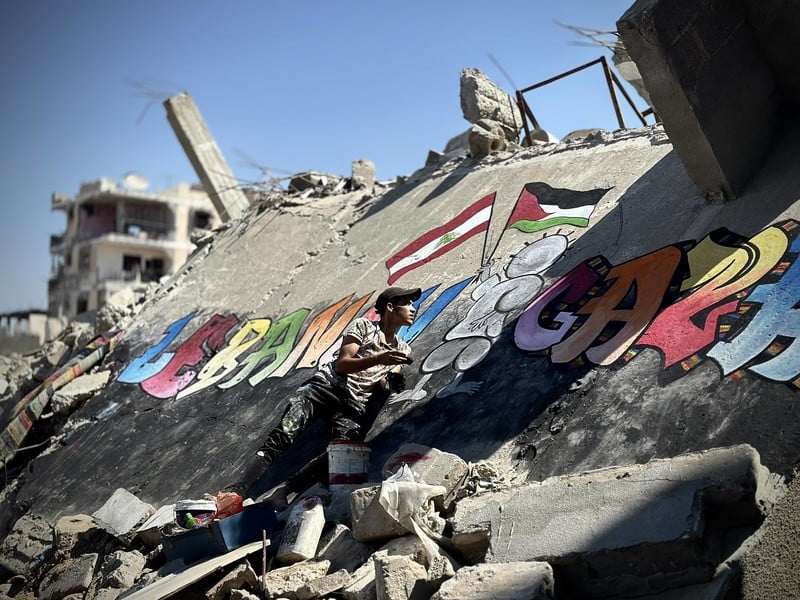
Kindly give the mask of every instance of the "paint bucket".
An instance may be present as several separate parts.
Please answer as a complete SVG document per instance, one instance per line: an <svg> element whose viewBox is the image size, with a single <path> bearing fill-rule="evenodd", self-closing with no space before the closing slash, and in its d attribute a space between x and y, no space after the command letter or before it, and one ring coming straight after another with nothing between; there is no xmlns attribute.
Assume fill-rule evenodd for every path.
<svg viewBox="0 0 800 600"><path fill-rule="evenodd" d="M368 477L370 449L368 445L362 442L348 441L331 441L327 448L329 471L329 485L341 485L365 483Z"/></svg>
<svg viewBox="0 0 800 600"><path fill-rule="evenodd" d="M175 522L181 527L187 529L191 529L195 527L204 526L211 522L216 510L216 503L212 500L178 500L175 505Z"/></svg>

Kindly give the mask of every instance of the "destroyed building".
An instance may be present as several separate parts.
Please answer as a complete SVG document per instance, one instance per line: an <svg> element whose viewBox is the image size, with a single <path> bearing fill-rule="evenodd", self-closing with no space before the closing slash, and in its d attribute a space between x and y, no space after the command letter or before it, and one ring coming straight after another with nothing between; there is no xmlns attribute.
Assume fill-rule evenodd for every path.
<svg viewBox="0 0 800 600"><path fill-rule="evenodd" d="M175 273L195 248L190 237L196 229L211 230L221 222L202 187L180 182L166 190L147 192L148 183L140 175L130 174L120 183L104 178L81 185L77 196L53 193L51 209L64 211L67 220L64 234L51 236L52 275L48 285L48 311L50 315L70 319L81 313L100 308L113 293L143 283L157 282L163 277Z"/></svg>
<svg viewBox="0 0 800 600"><path fill-rule="evenodd" d="M764 21L797 24L800 16L787 2L764 6L692 2L661 12L668 2L650 0L634 4L618 25L663 123L611 132L594 130L523 147L490 123L429 158L428 165L390 186L328 186L328 176L302 177L312 185L284 202L255 202L210 235L178 272L136 303L108 336L75 331L43 348L26 382L9 368L3 406L9 424L0 436L0 451L10 479L3 492L2 593L15 598L302 598L479 600L485 598L690 598L723 600L797 597L800 402L798 305L800 295L800 181L798 121L788 116L775 131L740 119L738 96L711 94L715 79L730 87L738 71L723 59L742 54L752 65L771 65L759 28ZM227 544L223 523L188 534L211 542L211 556L185 555L209 548L172 535L176 501L215 493L228 482L279 417L286 398L337 349L344 329L357 316L373 317L376 294L393 284L420 287L416 321L400 334L413 348L407 390L389 397L367 439L372 450L365 484L316 486L305 493L323 503L325 525L310 557L288 565L276 558L300 499L277 520L260 520L244 544ZM325 449L325 441L313 427L263 477L253 499ZM748 99L791 106L793 83L782 76L771 86L746 90ZM747 132L740 155L713 118L734 114L728 129Z"/></svg>

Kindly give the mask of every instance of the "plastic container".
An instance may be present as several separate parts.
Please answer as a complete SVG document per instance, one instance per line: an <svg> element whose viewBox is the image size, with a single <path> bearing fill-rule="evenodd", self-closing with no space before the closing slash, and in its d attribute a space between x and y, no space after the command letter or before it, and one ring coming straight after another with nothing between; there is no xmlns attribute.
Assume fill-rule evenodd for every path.
<svg viewBox="0 0 800 600"><path fill-rule="evenodd" d="M276 559L285 564L291 564L313 558L316 554L317 548L325 522L324 510L321 499L316 496L310 496L299 501L292 510L286 524L279 547L276 553Z"/></svg>
<svg viewBox="0 0 800 600"><path fill-rule="evenodd" d="M195 527L207 525L213 519L216 508L214 500L181 500L176 502L175 507L175 522L181 527L187 529L191 529Z"/></svg>
<svg viewBox="0 0 800 600"><path fill-rule="evenodd" d="M365 443L349 441L331 441L327 448L329 471L329 485L345 485L365 483L368 479L370 447Z"/></svg>
<svg viewBox="0 0 800 600"><path fill-rule="evenodd" d="M224 519L211 522L209 526L195 528L182 534L172 536L162 535L161 542L167 560L181 559L185 562L191 562L205 557L224 553L249 543L262 539L262 531L266 530L268 535L277 531L279 526L276 514L270 502L263 502L244 507L242 512Z"/></svg>

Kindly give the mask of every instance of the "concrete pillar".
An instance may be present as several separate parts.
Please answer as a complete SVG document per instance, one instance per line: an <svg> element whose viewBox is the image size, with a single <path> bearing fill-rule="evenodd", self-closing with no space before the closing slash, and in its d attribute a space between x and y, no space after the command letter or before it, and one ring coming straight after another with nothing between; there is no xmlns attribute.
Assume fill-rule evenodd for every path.
<svg viewBox="0 0 800 600"><path fill-rule="evenodd" d="M190 95L184 92L165 101L164 105L167 113L167 118L210 199L223 222L240 217L249 205L247 198L236 182L229 167L206 125L196 105Z"/></svg>
<svg viewBox="0 0 800 600"><path fill-rule="evenodd" d="M780 100L771 66L757 41L748 19L746 0L638 0L617 22L617 28L626 48L638 67L655 108L674 147L692 179L709 201L721 201L733 198L742 191L747 181L759 168L763 157L771 144L776 125Z"/></svg>

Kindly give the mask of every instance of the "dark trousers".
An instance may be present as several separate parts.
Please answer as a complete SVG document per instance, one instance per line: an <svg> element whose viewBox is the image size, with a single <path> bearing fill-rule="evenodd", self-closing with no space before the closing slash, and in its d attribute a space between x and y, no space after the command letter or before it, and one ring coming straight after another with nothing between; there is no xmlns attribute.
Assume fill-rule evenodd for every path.
<svg viewBox="0 0 800 600"><path fill-rule="evenodd" d="M377 414L374 410L364 412L354 405L344 390L333 390L322 375L316 374L298 389L294 396L290 398L278 424L269 434L253 457L246 465L237 482L225 488L242 496L261 478L275 460L294 443L296 439L318 419L326 419L332 440L363 441ZM315 482L327 481L328 470L327 453L322 453L286 481L289 491L298 492Z"/></svg>

